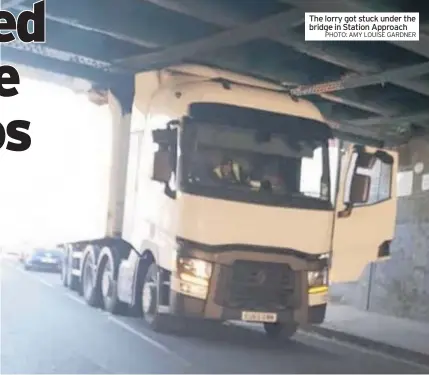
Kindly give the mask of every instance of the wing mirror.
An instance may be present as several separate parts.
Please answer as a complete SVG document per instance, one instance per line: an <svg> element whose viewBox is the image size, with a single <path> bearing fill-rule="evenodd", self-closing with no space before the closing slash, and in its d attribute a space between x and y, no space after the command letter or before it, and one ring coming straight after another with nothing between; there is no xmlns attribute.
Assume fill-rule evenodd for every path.
<svg viewBox="0 0 429 375"><path fill-rule="evenodd" d="M170 161L170 154L168 150L157 150L154 155L154 159L152 179L159 182L166 183L170 180L172 169Z"/></svg>
<svg viewBox="0 0 429 375"><path fill-rule="evenodd" d="M377 159L374 154L369 153L362 151L363 152L359 152L357 158L356 162L356 166L365 169L372 169Z"/></svg>
<svg viewBox="0 0 429 375"><path fill-rule="evenodd" d="M157 130L153 130L152 133L153 141L158 144L167 144L167 145L171 144L172 132L170 129L155 129Z"/></svg>
<svg viewBox="0 0 429 375"><path fill-rule="evenodd" d="M170 121L167 125L167 129L156 129L152 131L152 135L153 139L154 142L160 145L172 145L176 143L177 139L177 128L175 128L171 127L180 123L176 121Z"/></svg>
<svg viewBox="0 0 429 375"><path fill-rule="evenodd" d="M380 150L379 150L373 154L364 151L360 151L358 154L356 163L357 167L359 167L365 169L372 169L374 166L377 160L379 160L383 163L385 164L392 165L394 161L392 156L388 153L384 151Z"/></svg>
<svg viewBox="0 0 429 375"><path fill-rule="evenodd" d="M355 204L362 204L368 202L370 189L371 177L359 174L355 174L352 181L350 193L350 203Z"/></svg>

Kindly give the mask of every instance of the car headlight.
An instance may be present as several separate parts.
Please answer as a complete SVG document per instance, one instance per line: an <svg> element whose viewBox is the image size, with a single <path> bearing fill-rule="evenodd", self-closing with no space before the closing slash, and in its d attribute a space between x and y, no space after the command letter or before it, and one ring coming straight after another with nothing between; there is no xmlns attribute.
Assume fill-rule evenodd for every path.
<svg viewBox="0 0 429 375"><path fill-rule="evenodd" d="M309 288L319 287L328 285L328 270L329 269L325 268L323 270L313 271L308 271L308 284Z"/></svg>
<svg viewBox="0 0 429 375"><path fill-rule="evenodd" d="M179 274L183 274L205 280L209 280L211 276L212 272L212 263L203 260L192 258L179 258L178 263L178 268Z"/></svg>

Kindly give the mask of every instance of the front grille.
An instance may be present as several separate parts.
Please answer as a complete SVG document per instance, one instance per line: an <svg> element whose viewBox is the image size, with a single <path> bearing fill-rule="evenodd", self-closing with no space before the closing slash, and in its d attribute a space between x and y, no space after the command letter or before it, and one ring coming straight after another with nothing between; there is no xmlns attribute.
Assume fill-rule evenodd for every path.
<svg viewBox="0 0 429 375"><path fill-rule="evenodd" d="M232 308L269 311L279 311L292 308L295 304L297 291L295 287L297 274L286 264L249 261L240 261L235 262L229 270L229 279L225 301L226 306Z"/></svg>

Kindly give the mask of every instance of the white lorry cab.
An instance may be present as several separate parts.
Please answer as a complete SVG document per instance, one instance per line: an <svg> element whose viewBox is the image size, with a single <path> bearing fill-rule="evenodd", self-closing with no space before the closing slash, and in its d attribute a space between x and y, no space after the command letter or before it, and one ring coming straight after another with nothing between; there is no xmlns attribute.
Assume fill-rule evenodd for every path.
<svg viewBox="0 0 429 375"><path fill-rule="evenodd" d="M388 257L390 241L393 237L396 212L396 182L397 154L392 151L351 144L345 148L334 142L333 130L329 127L317 107L308 101L291 97L280 86L230 72L202 66L183 65L136 75L134 104L132 112L130 142L122 234L122 242L130 245L128 250L120 250L121 246L91 246L72 257L81 259L72 271L86 300L91 304L101 303L111 312L124 304L139 312L153 329L161 329L169 315L218 321L239 320L263 323L267 334L291 336L300 324L324 322L329 283L357 280L367 263Z"/></svg>

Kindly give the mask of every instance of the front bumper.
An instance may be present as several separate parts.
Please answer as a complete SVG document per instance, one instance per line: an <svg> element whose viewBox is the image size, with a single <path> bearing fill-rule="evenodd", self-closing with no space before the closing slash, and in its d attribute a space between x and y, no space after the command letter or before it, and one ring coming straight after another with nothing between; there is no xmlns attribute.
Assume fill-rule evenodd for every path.
<svg viewBox="0 0 429 375"><path fill-rule="evenodd" d="M182 317L215 320L223 321L232 320L242 320L242 309L235 309L219 306L213 309L207 309L206 305L210 306L211 305L210 301L202 300L194 297L188 296L176 291L172 291L170 297L170 312L174 315ZM295 322L299 324L319 324L323 323L325 316L327 303L323 303L318 305L308 306L306 314L300 313L300 310L290 310L279 312L277 312L277 316L278 322L282 323Z"/></svg>
<svg viewBox="0 0 429 375"><path fill-rule="evenodd" d="M235 307L225 302L231 288L231 273L232 265L236 260L232 257L228 258L224 252L223 264L214 263L212 275L205 296L202 295L198 298L188 291L183 290L182 281L173 273L170 280L170 313L178 316L222 321L229 320L241 320L243 311L277 313L277 321L281 323L316 324L323 322L327 300L327 288L309 294L307 279L307 269L319 265L310 265L304 260L282 255L264 254L264 263L272 262L286 266L291 266L294 279L294 285L288 296L288 300L279 308L275 308L273 303L269 304L258 303L256 296L252 302L252 294L248 295L248 305ZM243 253L240 258L260 263L260 255L255 254Z"/></svg>

